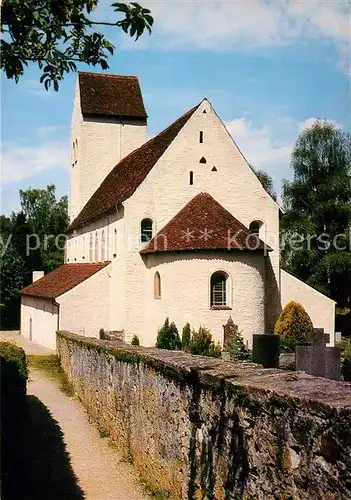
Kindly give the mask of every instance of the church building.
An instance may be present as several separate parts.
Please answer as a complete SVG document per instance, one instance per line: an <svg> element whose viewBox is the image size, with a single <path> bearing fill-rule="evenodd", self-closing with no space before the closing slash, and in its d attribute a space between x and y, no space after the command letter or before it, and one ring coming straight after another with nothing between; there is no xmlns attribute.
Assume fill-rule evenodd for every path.
<svg viewBox="0 0 351 500"><path fill-rule="evenodd" d="M316 328L324 328L333 343L335 302L284 271L280 268L279 227L281 209L265 190L208 99L204 99L153 138L148 139L146 112L138 78L94 73L78 73L71 129L71 175L70 219L64 265L35 281L21 291L21 334L45 346L55 349L55 333L57 329L72 331L85 336L99 337L101 329L117 332L129 343L135 333L144 347L155 345L158 330L167 317L181 329L188 321L194 329L202 325L210 329L216 342L223 343L223 326L231 316L248 345L252 345L252 335L272 332L277 317L286 303L294 299L305 307Z"/></svg>

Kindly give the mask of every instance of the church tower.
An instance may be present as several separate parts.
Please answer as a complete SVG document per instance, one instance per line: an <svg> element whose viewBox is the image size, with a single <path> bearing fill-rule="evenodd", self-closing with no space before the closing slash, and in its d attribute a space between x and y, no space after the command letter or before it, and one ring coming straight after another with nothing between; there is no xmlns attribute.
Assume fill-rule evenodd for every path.
<svg viewBox="0 0 351 500"><path fill-rule="evenodd" d="M80 72L77 79L71 129L71 182L70 205L70 221L72 222L114 166L124 157L147 141L147 116L144 105L138 78L133 76L125 76L94 73L84 73Z"/></svg>

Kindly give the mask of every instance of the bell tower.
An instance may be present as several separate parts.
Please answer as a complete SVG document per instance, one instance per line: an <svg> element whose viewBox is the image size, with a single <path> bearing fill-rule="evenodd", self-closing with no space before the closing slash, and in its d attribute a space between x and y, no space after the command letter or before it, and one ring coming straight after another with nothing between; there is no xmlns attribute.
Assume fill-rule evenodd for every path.
<svg viewBox="0 0 351 500"><path fill-rule="evenodd" d="M115 165L125 156L142 145L147 139L147 116L144 105L138 78L134 76L126 76L79 72L77 78L71 128L71 155L70 166L71 170L70 221L74 220L89 199Z"/></svg>

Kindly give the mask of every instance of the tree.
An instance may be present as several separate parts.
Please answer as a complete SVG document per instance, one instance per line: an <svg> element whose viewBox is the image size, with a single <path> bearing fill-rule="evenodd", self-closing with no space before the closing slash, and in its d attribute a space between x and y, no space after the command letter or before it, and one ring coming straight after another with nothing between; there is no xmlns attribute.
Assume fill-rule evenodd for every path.
<svg viewBox="0 0 351 500"><path fill-rule="evenodd" d="M114 53L114 45L106 39L104 34L93 30L96 26L103 27L107 26L121 29L137 40L147 30L150 34L153 23L153 19L149 10L134 2L128 4L116 2L111 5L114 11L123 17L113 22L94 20L94 10L98 5L100 0L3 0L1 7L1 31L4 35L0 45L1 53L1 66L7 77L18 82L20 77L24 74L25 68L30 62L37 63L42 73L40 80L48 90L52 83L56 92L59 88L59 84L65 73L77 70L77 63L84 63L95 66L100 66L103 70L108 69L108 56Z"/></svg>
<svg viewBox="0 0 351 500"><path fill-rule="evenodd" d="M283 266L291 273L332 298L341 306L351 305L351 262L350 245L351 211L351 192L350 135L343 132L328 122L318 121L311 127L303 131L297 141L292 156L292 167L294 171L294 180L290 182L286 181L283 186L283 200L285 212L281 225L283 242L282 255Z"/></svg>
<svg viewBox="0 0 351 500"><path fill-rule="evenodd" d="M191 337L191 330L190 325L189 323L185 323L187 324L183 327L182 334L182 338L181 340L182 344L182 348L183 350L187 350Z"/></svg>
<svg viewBox="0 0 351 500"><path fill-rule="evenodd" d="M40 252L42 268L45 272L49 272L63 263L64 256L65 236L69 221L68 214L68 201L67 196L63 196L60 200L56 201L55 189L55 185L48 185L46 189L34 189L20 190L20 199L23 215L30 231L29 235L34 235L28 238L30 246L30 252L26 251L29 257L34 256L36 251Z"/></svg>
<svg viewBox="0 0 351 500"><path fill-rule="evenodd" d="M274 187L272 178L265 172L262 170L255 170L254 168L255 173L262 185L266 191L273 199L275 201L277 200L277 196Z"/></svg>
<svg viewBox="0 0 351 500"><path fill-rule="evenodd" d="M164 325L159 329L157 337L156 346L157 347L162 349L177 350L181 349L181 341L178 332L178 330L174 322L169 323L169 318L166 318Z"/></svg>
<svg viewBox="0 0 351 500"><path fill-rule="evenodd" d="M2 251L0 268L1 274L0 318L0 328L5 330L10 329L19 329L19 317L20 297L18 292L24 285L24 280L26 272L25 262L12 243L11 241L4 252ZM1 231L1 237L3 238L3 242L7 241L5 233Z"/></svg>
<svg viewBox="0 0 351 500"><path fill-rule="evenodd" d="M18 291L30 283L33 270L42 270L49 272L63 263L64 255L65 232L68 226L67 196L56 201L55 186L50 185L45 189L30 189L20 192L22 211L18 213L12 213L11 217L0 216L1 270L1 328L11 329L19 327L20 298Z"/></svg>

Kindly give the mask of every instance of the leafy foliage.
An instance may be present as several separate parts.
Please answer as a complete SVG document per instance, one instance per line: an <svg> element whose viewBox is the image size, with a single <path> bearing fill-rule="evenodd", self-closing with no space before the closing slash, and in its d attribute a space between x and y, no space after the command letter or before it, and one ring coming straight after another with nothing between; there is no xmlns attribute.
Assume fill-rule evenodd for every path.
<svg viewBox="0 0 351 500"><path fill-rule="evenodd" d="M4 360L12 362L16 365L16 369L18 374L22 379L27 380L28 376L27 362L25 352L22 348L15 344L7 341L0 341L0 361Z"/></svg>
<svg viewBox="0 0 351 500"><path fill-rule="evenodd" d="M281 349L289 352L293 351L296 345L307 342L308 338L314 333L313 326L311 319L301 304L293 301L290 301L284 308L277 320L275 326L274 333L281 336Z"/></svg>
<svg viewBox="0 0 351 500"><path fill-rule="evenodd" d="M311 127L302 132L297 141L292 157L292 167L294 171L294 181L285 182L283 188L283 198L285 213L281 224L284 241L282 252L282 263L286 270L332 298L341 306L351 306L351 256L350 249L351 205L351 157L350 136L326 122L318 122ZM297 246L291 237L299 237L304 240Z"/></svg>
<svg viewBox="0 0 351 500"><path fill-rule="evenodd" d="M337 346L341 348L342 352L342 365L341 370L344 381L346 381L350 382L351 380L351 340L349 337L348 339L344 339L337 344Z"/></svg>
<svg viewBox="0 0 351 500"><path fill-rule="evenodd" d="M166 318L164 325L158 331L156 346L157 347L162 349L177 350L181 349L181 341L178 332L178 330L174 322L169 323L169 318Z"/></svg>
<svg viewBox="0 0 351 500"><path fill-rule="evenodd" d="M140 341L138 336L136 335L134 335L131 342L131 345L138 346L140 346Z"/></svg>
<svg viewBox="0 0 351 500"><path fill-rule="evenodd" d="M1 329L8 329L19 328L20 297L18 291L31 282L32 270L42 270L49 272L63 263L64 255L65 232L68 225L68 209L67 196L56 201L55 188L52 184L45 189L30 189L20 192L20 198L22 211L18 213L12 213L11 217L0 216L1 270L1 281L2 285L1 302Z"/></svg>
<svg viewBox="0 0 351 500"><path fill-rule="evenodd" d="M107 26L121 29L136 40L147 30L151 33L153 19L149 9L144 8L135 2L128 4L116 2L111 5L112 10L121 18L113 22L95 20L94 11L100 0L3 0L1 7L1 29L3 36L1 43L1 66L8 78L14 79L18 82L29 62L37 63L42 73L40 80L47 90L52 84L55 91L59 90L59 85L65 74L77 70L77 63L84 63L95 66L99 66L105 71L108 67L108 56L114 53L114 45L106 39L103 33L94 31L94 27L100 27Z"/></svg>
<svg viewBox="0 0 351 500"><path fill-rule="evenodd" d="M208 356L215 357L221 357L221 349L219 345L216 345L209 330L202 326L200 326L198 331L194 330L193 329L190 341L188 345L187 351L192 354Z"/></svg>
<svg viewBox="0 0 351 500"><path fill-rule="evenodd" d="M183 327L182 334L182 348L183 350L187 350L191 337L191 330L190 325L189 323L185 323L187 324Z"/></svg>
<svg viewBox="0 0 351 500"><path fill-rule="evenodd" d="M262 185L266 191L273 199L275 201L277 200L277 196L274 187L272 178L265 172L262 170L255 170L255 172Z"/></svg>

